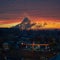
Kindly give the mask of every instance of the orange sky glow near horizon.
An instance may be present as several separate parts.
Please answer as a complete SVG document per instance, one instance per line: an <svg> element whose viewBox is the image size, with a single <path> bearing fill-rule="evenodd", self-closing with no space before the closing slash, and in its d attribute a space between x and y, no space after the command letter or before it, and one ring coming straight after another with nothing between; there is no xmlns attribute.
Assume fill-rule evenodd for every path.
<svg viewBox="0 0 60 60"><path fill-rule="evenodd" d="M31 23L35 23L34 27L33 25L32 28L33 29L60 29L60 0L45 0L47 1L43 0L0 0L0 28L10 28L16 26L16 25L21 23L25 17L28 17L31 21Z"/></svg>
<svg viewBox="0 0 60 60"><path fill-rule="evenodd" d="M31 23L36 23L36 25L31 28L35 29L60 29L60 20L49 18L36 18L28 17L31 21ZM14 19L4 20L0 20L0 28L10 28L17 25L17 24L21 23L24 18L20 18L22 19ZM44 25L42 24L46 23L46 25L39 28L39 27L36 26Z"/></svg>

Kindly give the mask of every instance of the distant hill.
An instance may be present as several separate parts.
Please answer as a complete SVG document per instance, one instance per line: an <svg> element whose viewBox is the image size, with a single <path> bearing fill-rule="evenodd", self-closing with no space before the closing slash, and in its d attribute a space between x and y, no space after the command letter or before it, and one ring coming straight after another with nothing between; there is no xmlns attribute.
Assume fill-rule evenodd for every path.
<svg viewBox="0 0 60 60"><path fill-rule="evenodd" d="M21 23L11 28L18 28L22 30L27 30L31 28L31 27L35 25L35 23L32 24L30 20L26 17L25 17Z"/></svg>

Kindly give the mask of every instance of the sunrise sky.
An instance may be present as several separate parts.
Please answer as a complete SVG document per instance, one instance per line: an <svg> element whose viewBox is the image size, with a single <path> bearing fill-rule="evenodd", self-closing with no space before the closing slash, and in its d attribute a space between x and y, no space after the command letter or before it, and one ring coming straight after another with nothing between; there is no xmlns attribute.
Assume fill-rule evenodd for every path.
<svg viewBox="0 0 60 60"><path fill-rule="evenodd" d="M25 18L23 17L28 17L31 21L32 22L37 24L32 28L36 28L36 26L43 25L45 22L46 24L46 25L40 28L45 28L43 29L48 28L55 28L60 29L60 0L0 0L0 28L9 28L18 24Z"/></svg>

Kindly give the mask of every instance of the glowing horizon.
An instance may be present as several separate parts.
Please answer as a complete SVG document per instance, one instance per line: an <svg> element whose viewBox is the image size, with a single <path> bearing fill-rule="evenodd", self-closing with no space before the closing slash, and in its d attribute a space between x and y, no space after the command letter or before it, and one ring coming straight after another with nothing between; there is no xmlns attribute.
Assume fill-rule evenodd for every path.
<svg viewBox="0 0 60 60"><path fill-rule="evenodd" d="M36 19L28 17L31 21L31 23L36 23L36 25L31 28L34 29L60 29L60 20L58 20L50 18L46 19L48 18L34 18ZM14 26L16 26L16 25L21 23L23 19L16 19L14 20L0 20L0 28L10 28ZM39 27L37 26L44 25L45 22L47 24L44 26ZM33 19L34 19L34 20L33 21Z"/></svg>
<svg viewBox="0 0 60 60"><path fill-rule="evenodd" d="M0 0L0 28L9 28L18 24L25 18L23 17L28 17L31 21L31 23L36 23L36 25L31 28L36 29L38 28L35 26L38 26L39 29L53 29L51 28L56 29L60 29L60 2L59 4L60 0L55 1L57 0ZM47 25L40 27L39 27L42 23L42 25L45 23L47 23Z"/></svg>

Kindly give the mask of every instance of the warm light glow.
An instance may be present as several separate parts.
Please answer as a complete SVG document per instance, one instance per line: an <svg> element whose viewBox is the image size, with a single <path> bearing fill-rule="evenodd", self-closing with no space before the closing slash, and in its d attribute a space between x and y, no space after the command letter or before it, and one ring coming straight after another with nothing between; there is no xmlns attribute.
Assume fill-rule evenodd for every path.
<svg viewBox="0 0 60 60"><path fill-rule="evenodd" d="M36 25L35 25L30 29L60 29L60 20L53 19L49 18L51 19L41 18L35 18L31 17L33 18L29 17L31 18L30 21L31 19L31 23L36 23ZM20 23L23 19L18 19L16 20L0 20L0 28L9 28L14 26Z"/></svg>

